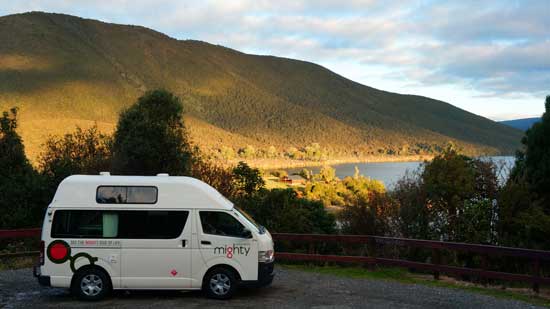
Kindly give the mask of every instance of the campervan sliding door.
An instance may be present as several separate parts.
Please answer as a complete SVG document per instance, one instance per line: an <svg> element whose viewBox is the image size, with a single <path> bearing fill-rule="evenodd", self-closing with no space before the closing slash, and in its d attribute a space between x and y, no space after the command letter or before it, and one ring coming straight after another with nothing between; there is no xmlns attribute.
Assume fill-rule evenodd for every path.
<svg viewBox="0 0 550 309"><path fill-rule="evenodd" d="M183 289L191 287L191 228L190 211L178 210L163 211L155 210L137 210L126 212L121 223L122 233L125 238L121 239L122 272L121 284L122 288L137 289L171 289Z"/></svg>

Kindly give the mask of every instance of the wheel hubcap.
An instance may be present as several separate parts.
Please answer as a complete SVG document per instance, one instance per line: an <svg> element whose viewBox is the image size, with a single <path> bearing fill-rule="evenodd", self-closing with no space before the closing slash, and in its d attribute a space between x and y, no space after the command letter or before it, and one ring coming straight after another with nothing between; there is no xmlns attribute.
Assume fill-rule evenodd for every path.
<svg viewBox="0 0 550 309"><path fill-rule="evenodd" d="M95 296L97 295L102 291L103 287L103 283L100 277L93 274L89 274L82 279L80 286L83 293L88 296Z"/></svg>
<svg viewBox="0 0 550 309"><path fill-rule="evenodd" d="M231 285L231 284L230 280L228 276L222 273L218 273L220 274L216 274L211 278L210 283L210 288L216 295L220 295L221 296L227 294L230 289Z"/></svg>

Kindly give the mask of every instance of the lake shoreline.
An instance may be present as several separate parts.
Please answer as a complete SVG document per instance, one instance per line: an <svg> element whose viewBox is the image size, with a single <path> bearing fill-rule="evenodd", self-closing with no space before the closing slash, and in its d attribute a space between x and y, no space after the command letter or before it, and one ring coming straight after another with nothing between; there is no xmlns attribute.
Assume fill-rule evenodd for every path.
<svg viewBox="0 0 550 309"><path fill-rule="evenodd" d="M224 162L223 165L232 166L236 165L240 161L246 162L249 166L265 170L269 170L308 167L318 167L328 165L332 166L333 165L357 163L381 163L404 162L420 162L432 160L434 156L426 155L416 155L412 156L379 156L355 157L331 159L320 161L292 160L294 159L250 159L232 160Z"/></svg>

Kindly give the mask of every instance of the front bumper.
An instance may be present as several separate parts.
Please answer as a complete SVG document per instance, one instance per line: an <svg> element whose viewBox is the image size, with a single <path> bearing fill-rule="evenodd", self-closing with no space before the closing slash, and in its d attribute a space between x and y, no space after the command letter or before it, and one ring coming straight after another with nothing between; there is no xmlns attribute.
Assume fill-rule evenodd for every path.
<svg viewBox="0 0 550 309"><path fill-rule="evenodd" d="M44 276L40 274L40 266L34 266L33 269L33 276L36 277L40 285L45 286L51 286L51 283L50 276Z"/></svg>
<svg viewBox="0 0 550 309"><path fill-rule="evenodd" d="M251 280L243 281L240 283L244 286L257 288L267 286L271 284L273 280L275 275L274 270L274 261L269 263L258 263L258 280Z"/></svg>

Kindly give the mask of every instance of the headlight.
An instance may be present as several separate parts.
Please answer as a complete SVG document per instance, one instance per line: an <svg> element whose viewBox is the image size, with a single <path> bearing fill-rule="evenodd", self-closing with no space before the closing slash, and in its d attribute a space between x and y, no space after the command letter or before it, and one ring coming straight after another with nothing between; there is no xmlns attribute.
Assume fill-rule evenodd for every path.
<svg viewBox="0 0 550 309"><path fill-rule="evenodd" d="M273 250L270 250L266 251L259 251L258 257L258 261L264 263L268 263L273 261L274 259L274 252Z"/></svg>

